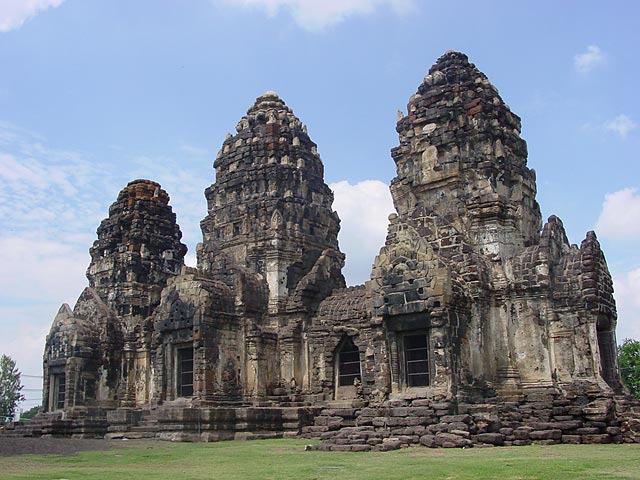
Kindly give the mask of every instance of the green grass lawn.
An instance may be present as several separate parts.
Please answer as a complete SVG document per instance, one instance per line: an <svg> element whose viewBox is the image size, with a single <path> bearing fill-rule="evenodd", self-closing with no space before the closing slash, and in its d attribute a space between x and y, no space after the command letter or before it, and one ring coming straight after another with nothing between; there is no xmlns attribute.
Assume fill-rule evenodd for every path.
<svg viewBox="0 0 640 480"><path fill-rule="evenodd" d="M149 478L158 479L331 479L448 479L452 480L511 479L640 479L640 444L627 445L569 445L458 449L453 450L418 448L412 448L383 453L304 452L305 440L266 440L262 441L236 441L194 444L159 442L127 442L126 448L82 453L68 457L30 455L0 458L0 479L65 479L136 480Z"/></svg>

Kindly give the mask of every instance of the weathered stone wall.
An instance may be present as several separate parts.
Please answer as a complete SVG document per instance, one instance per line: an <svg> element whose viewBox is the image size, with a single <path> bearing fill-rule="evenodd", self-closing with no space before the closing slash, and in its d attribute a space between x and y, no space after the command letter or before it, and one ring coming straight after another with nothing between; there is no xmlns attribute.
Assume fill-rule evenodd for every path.
<svg viewBox="0 0 640 480"><path fill-rule="evenodd" d="M428 399L392 401L376 407L368 407L356 404L325 407L315 419L315 425L303 428L304 435L311 438L321 438L323 443L308 447L319 450L346 451L385 451L411 445L423 445L429 447L458 448L476 446L517 446L535 444L623 443L637 441L639 422L637 417L630 422L619 415L626 406L624 399L575 397L563 395L550 389L539 388L530 390L519 402L502 402L495 398L487 398L484 403L459 403L447 400L435 401ZM636 412L640 412L636 401Z"/></svg>
<svg viewBox="0 0 640 480"><path fill-rule="evenodd" d="M570 244L561 221L553 215L543 227L536 195L535 172L527 167L527 146L520 136L520 119L511 111L485 76L462 53L448 52L435 63L398 120L399 145L390 152L398 170L390 186L396 212L389 217L388 234L365 285L346 288L341 271L345 259L338 247L339 216L332 210L333 194L323 180L323 165L305 126L273 91L260 96L225 141L215 161L216 181L205 192L209 212L201 223L203 242L197 247L198 269L184 267L185 247L166 192L155 182L137 179L121 191L98 230L87 275L90 282L72 311L66 304L55 318L45 349L45 404L52 413L33 424L32 432L203 440L306 434L324 439L321 450L386 450L412 444L447 447L541 443L606 443L638 440L640 428L640 405L625 396L616 361L616 311L611 277L595 233L589 232L580 247Z"/></svg>
<svg viewBox="0 0 640 480"><path fill-rule="evenodd" d="M155 403L177 399L181 396L177 390L176 366L178 348L188 348L193 350L193 400L198 404L217 398L236 399L242 394L239 378L240 364L238 354L244 347L242 340L243 329L242 320L235 315L233 300L229 287L223 283L198 275L196 270L185 267L180 275L170 280L163 292L161 302L154 316L153 332L154 332L153 344L155 355L155 370L158 377L155 383Z"/></svg>

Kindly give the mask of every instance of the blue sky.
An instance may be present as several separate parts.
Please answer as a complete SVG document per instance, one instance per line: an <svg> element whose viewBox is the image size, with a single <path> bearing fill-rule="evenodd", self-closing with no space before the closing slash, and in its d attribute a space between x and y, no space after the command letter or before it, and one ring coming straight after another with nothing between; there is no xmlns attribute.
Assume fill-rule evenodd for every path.
<svg viewBox="0 0 640 480"><path fill-rule="evenodd" d="M410 0L68 0L2 0L0 6L0 352L13 355L23 373L39 375L44 338L62 301L72 305L87 281L84 276L96 228L121 188L130 180L143 177L158 180L169 193L190 252L200 239L198 221L205 216L204 188L214 182L212 162L225 137L258 95L275 89L306 125L325 163L325 178L336 193L335 207L342 218L341 246L348 258L345 273L350 284L364 282L385 235L386 218L391 209L387 185L396 172L388 151L397 144L396 112L403 109L433 62L448 49L463 51L486 74L523 123L522 135L529 147L529 165L537 171L539 201L545 218L554 213L563 220L571 242L578 243L595 227L614 276L619 312L618 338L640 338L640 192L640 105L636 88L640 68L637 61L639 4L627 1L445 2Z"/></svg>

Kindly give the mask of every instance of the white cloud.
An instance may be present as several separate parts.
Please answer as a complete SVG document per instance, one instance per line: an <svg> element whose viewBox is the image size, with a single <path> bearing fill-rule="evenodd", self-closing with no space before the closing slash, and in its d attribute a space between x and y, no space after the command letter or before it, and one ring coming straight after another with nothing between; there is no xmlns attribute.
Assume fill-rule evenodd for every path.
<svg viewBox="0 0 640 480"><path fill-rule="evenodd" d="M3 334L0 338L0 354L5 354L15 360L18 368L22 374L37 376L42 375L42 362L45 340L50 329L51 323L58 307L51 305L36 305L25 309L0 306L0 314L11 319L13 325L9 328L3 328ZM29 388L41 386L42 380L24 379L21 382ZM28 393L28 398L37 398L40 392ZM31 407L36 403L30 402ZM53 306L53 312L49 311Z"/></svg>
<svg viewBox="0 0 640 480"><path fill-rule="evenodd" d="M196 268L197 266L197 257L196 253L191 253L191 252L186 255L185 254L184 262L186 266Z"/></svg>
<svg viewBox="0 0 640 480"><path fill-rule="evenodd" d="M333 208L337 211L341 221L341 229L339 235L340 248L347 256L344 274L349 284L361 283L368 280L374 259L385 242L389 214L395 211L390 194L388 185L380 181L374 180L364 180L352 186L347 180L329 184L334 193L334 199Z"/></svg>
<svg viewBox="0 0 640 480"><path fill-rule="evenodd" d="M574 66L579 73L584 74L588 73L595 68L605 62L606 56L598 46L592 45L587 47L586 52L574 55Z"/></svg>
<svg viewBox="0 0 640 480"><path fill-rule="evenodd" d="M72 304L86 285L85 272L90 260L88 253L90 243L85 245L68 242L64 239L54 240L30 233L8 237L0 237L0 263L3 269L3 274L0 278L0 290L2 297L11 299L11 302L26 301L38 303L44 300L50 299L60 303L66 302Z"/></svg>
<svg viewBox="0 0 640 480"><path fill-rule="evenodd" d="M40 375L45 336L58 309L63 302L72 306L87 283L85 272L90 260L88 250L95 238L95 231L101 220L107 216L109 206L127 182L140 177L159 181L172 196L171 202L187 229L192 253L195 242L200 240L198 223L207 211L203 192L214 176L209 162L193 161L182 159L183 155L163 158L127 157L127 168L120 168L113 161L101 162L77 152L51 148L42 137L0 120L0 272L0 352L12 355L23 373ZM184 151L180 146L175 150Z"/></svg>
<svg viewBox="0 0 640 480"><path fill-rule="evenodd" d="M64 0L2 0L0 3L0 32L7 32L21 27L26 20L51 7L56 7L63 3Z"/></svg>
<svg viewBox="0 0 640 480"><path fill-rule="evenodd" d="M30 375L42 375L42 357L45 339L57 311L62 303L67 303L73 306L77 298L86 285L85 271L89 262L88 243L83 245L69 242L64 238L57 241L30 234L0 238L0 264L3 270L0 278L0 352L13 358L22 373ZM28 382L29 388L37 387L41 381L32 379ZM29 393L28 398L37 398L38 392ZM29 407L38 402L28 402ZM22 383L27 384L26 378Z"/></svg>
<svg viewBox="0 0 640 480"><path fill-rule="evenodd" d="M629 133L637 127L637 125L629 116L622 114L609 121L605 124L605 128L617 134L622 138L626 138Z"/></svg>
<svg viewBox="0 0 640 480"><path fill-rule="evenodd" d="M87 158L81 153L50 148L45 139L0 121L0 237L11 232L35 232L48 238L71 237L78 234L88 234L92 237L82 246L86 250L90 245L96 228L108 212L109 205L115 201L118 192L130 181L137 178L145 178L159 182L170 195L172 206L190 250L201 240L199 223L206 213L206 201L202 192L213 182L214 174L209 162L202 162L204 151L191 147L191 158L184 158L185 144L177 146L176 154L159 157L122 155L127 161L127 169L120 169L114 162L101 162Z"/></svg>
<svg viewBox="0 0 640 480"><path fill-rule="evenodd" d="M399 15L404 15L416 8L415 0L221 0L228 4L259 8L266 11L268 16L273 17L282 9L288 12L299 26L310 31L321 31L327 27L341 22L350 16L370 14L380 7L387 6L395 13Z"/></svg>
<svg viewBox="0 0 640 480"><path fill-rule="evenodd" d="M632 338L640 340L640 267L629 272L614 277L614 288L618 311L617 339L620 344L626 338Z"/></svg>
<svg viewBox="0 0 640 480"><path fill-rule="evenodd" d="M597 232L604 237L623 240L635 240L640 239L640 194L636 188L627 188L613 193L606 194L602 209L596 225Z"/></svg>
<svg viewBox="0 0 640 480"><path fill-rule="evenodd" d="M208 149L184 143L181 143L179 149L181 152L189 156L196 157L206 157L211 155Z"/></svg>

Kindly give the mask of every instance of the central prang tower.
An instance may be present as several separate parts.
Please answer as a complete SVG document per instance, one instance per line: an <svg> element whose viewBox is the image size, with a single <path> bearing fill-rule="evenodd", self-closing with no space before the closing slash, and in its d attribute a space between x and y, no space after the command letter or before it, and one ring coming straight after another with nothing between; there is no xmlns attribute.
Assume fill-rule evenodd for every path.
<svg viewBox="0 0 640 480"><path fill-rule="evenodd" d="M268 91L257 99L237 124L237 135L228 135L215 161L216 182L205 191L209 212L201 223L203 243L198 246L198 265L201 272L220 273L235 265L262 276L268 285L268 310L270 314L284 313L287 299L304 276L308 274L322 253L328 249L343 258L338 249L339 218L332 208L333 194L323 179L323 165L317 152L317 146L308 136L306 128L274 91ZM333 285L344 286L344 280L338 268L334 273Z"/></svg>

